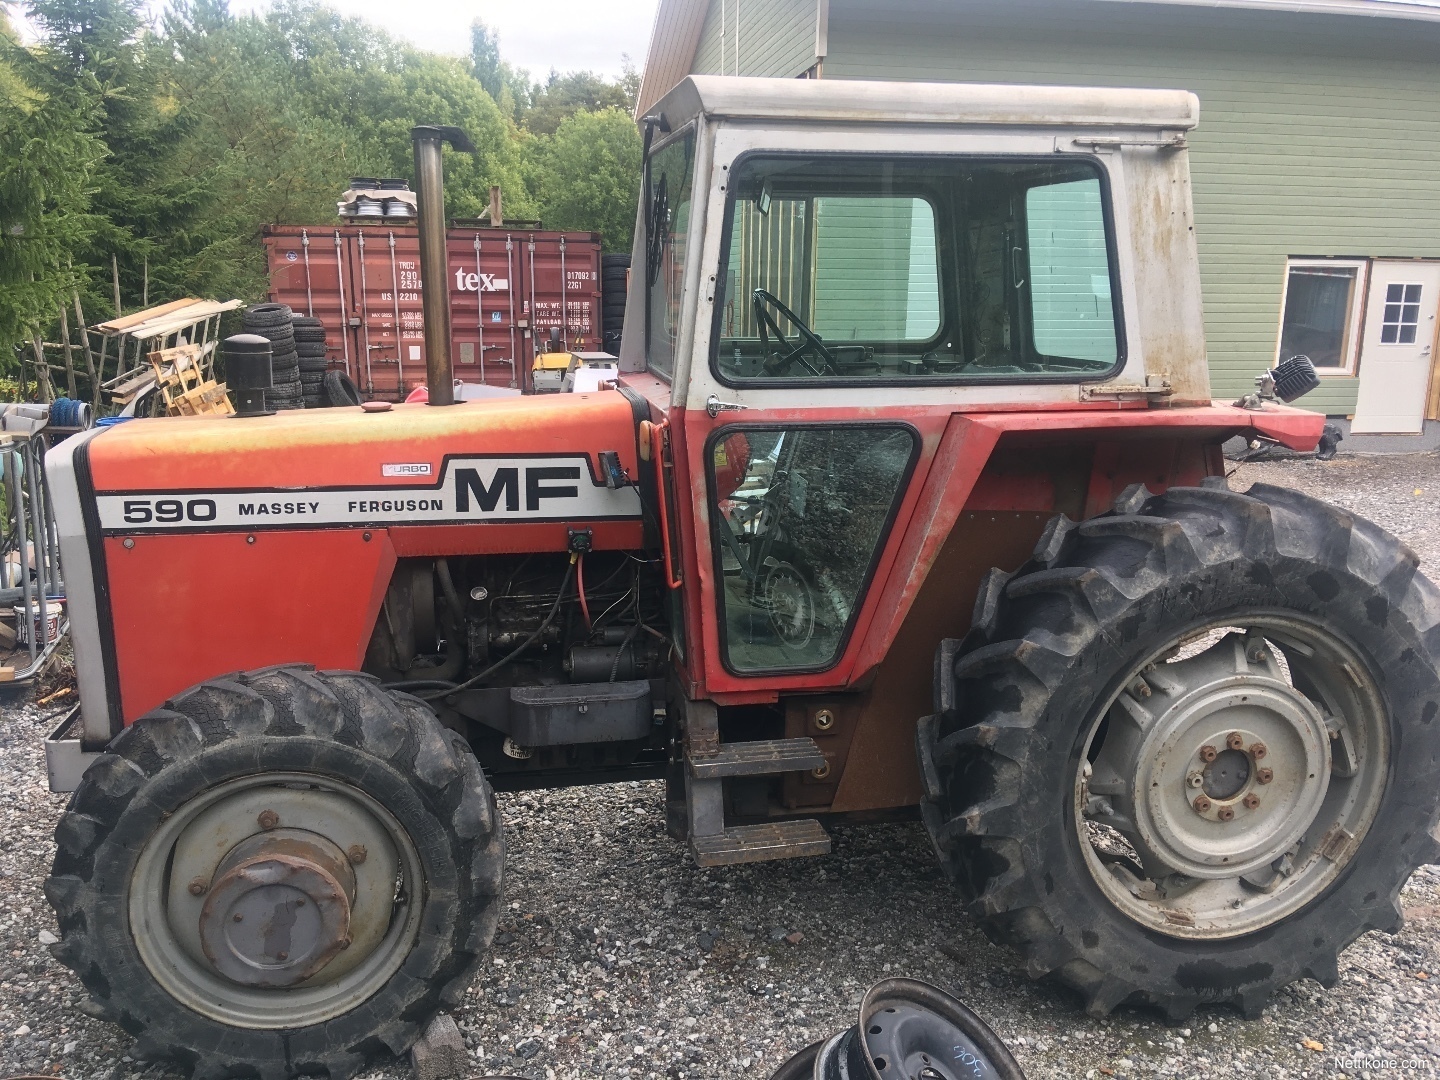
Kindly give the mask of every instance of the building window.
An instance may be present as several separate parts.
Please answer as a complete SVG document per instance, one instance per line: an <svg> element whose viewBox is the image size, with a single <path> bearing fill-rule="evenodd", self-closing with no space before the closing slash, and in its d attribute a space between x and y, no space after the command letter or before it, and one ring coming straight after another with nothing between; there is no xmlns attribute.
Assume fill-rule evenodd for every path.
<svg viewBox="0 0 1440 1080"><path fill-rule="evenodd" d="M1383 314L1381 342L1387 344L1412 344L1416 341L1422 285L1415 283L1392 283L1387 286L1386 301Z"/></svg>
<svg viewBox="0 0 1440 1080"><path fill-rule="evenodd" d="M1354 375L1359 342L1360 307L1364 296L1368 263L1364 260L1292 259L1288 263L1278 355L1280 361L1301 353L1309 357L1320 375Z"/></svg>

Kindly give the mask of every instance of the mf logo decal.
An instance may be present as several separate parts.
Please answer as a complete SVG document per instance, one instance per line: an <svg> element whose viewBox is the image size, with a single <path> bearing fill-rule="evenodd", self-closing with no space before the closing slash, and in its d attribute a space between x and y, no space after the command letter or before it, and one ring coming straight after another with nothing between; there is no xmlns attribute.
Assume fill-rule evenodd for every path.
<svg viewBox="0 0 1440 1080"><path fill-rule="evenodd" d="M545 457L447 459L438 483L347 489L333 488L160 493L104 493L96 496L102 530L113 534L139 531L292 527L431 524L506 521L566 521L640 518L642 508L635 487L611 489L593 479L586 455ZM429 464L382 465L386 475L415 476L429 474ZM424 469L424 473L389 472L393 469Z"/></svg>

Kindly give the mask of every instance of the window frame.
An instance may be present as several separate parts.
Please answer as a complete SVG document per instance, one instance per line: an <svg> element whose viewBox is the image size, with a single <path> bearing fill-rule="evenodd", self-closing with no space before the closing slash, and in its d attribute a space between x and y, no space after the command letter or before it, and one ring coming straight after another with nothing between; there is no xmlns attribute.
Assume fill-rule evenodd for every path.
<svg viewBox="0 0 1440 1080"><path fill-rule="evenodd" d="M1355 287L1351 296L1350 311L1347 318L1347 338L1344 350L1344 363L1338 366L1315 365L1316 375L1322 378L1354 378L1358 376L1360 356L1368 304L1371 269L1371 259L1361 257L1286 256L1277 321L1277 333L1273 363L1277 365L1289 357L1282 356L1291 273L1293 269L1318 268L1330 269L1341 268L1356 270Z"/></svg>
<svg viewBox="0 0 1440 1080"><path fill-rule="evenodd" d="M651 163L655 156L687 138L692 141L690 160L690 191L691 221L697 204L696 189L699 171L700 131L698 121L693 121L670 133L656 145L650 146L642 163L641 219L644 231L644 263L642 267L644 287L644 331L643 340L646 372L670 385L674 385L675 356L668 371L651 366L652 302L654 287L650 280L651 220L652 199L651 176ZM682 274L681 305L683 310L684 287ZM687 261L692 256L687 244Z"/></svg>
<svg viewBox="0 0 1440 1080"><path fill-rule="evenodd" d="M881 559L892 537L900 509L904 504L919 461L923 440L919 430L910 423L894 420L864 421L791 421L758 419L724 425L711 431L704 444L703 458L707 498L706 512L710 519L709 539L714 577L713 592L719 660L725 671L736 678L759 678L822 673L833 670L841 664L850 645L857 619L869 600ZM893 501L874 546L868 566L859 586L856 599L831 659L820 665L738 670L732 663L729 651L724 586L723 546L718 531L723 525L718 509L718 491L715 480L714 448L732 433L749 431L846 430L857 428L904 432L910 436L912 446L909 460L899 480Z"/></svg>
<svg viewBox="0 0 1440 1080"><path fill-rule="evenodd" d="M1087 385L1107 382L1118 376L1130 361L1118 236L1116 228L1111 173L1105 161L1097 155L1066 152L1062 154L1016 153L925 153L903 154L820 150L793 151L756 148L741 152L729 163L719 253L714 280L724 282L728 269L737 200L736 185L732 179L751 158L793 159L822 157L916 162L953 161L1002 164L1053 164L1058 160L1082 162L1093 167L1099 184L1106 244L1117 355L1114 364L1100 372L1061 372L1018 378L1012 373L914 377L908 376L842 378L736 378L725 373L720 366L720 342L725 304L714 302L709 348L709 366L712 377L722 386L732 389L786 389L899 387L903 388L1014 385ZM941 269L948 241L934 202L926 200L937 214L936 250ZM941 326L936 341L949 329L946 320L947 291L942 273L940 280ZM953 317L963 320L964 312L957 310Z"/></svg>

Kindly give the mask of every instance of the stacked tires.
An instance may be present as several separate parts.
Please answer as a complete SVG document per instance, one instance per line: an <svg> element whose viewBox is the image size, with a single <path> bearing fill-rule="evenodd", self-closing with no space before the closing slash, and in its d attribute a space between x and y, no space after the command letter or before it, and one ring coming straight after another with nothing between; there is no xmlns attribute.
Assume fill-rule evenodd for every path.
<svg viewBox="0 0 1440 1080"><path fill-rule="evenodd" d="M299 374L305 408L324 407L330 403L324 399L323 385L327 368L326 347L326 331L320 319L311 317L295 316L292 321L298 358Z"/></svg>
<svg viewBox="0 0 1440 1080"><path fill-rule="evenodd" d="M601 256L602 271L603 339L603 350L618 355L623 328L628 282L628 273L631 261L631 255L610 254Z"/></svg>
<svg viewBox="0 0 1440 1080"><path fill-rule="evenodd" d="M243 322L245 332L266 337L272 344L272 388L267 394L267 402L276 410L300 409L304 405L292 310L289 306L277 303L263 303L250 308L244 313Z"/></svg>

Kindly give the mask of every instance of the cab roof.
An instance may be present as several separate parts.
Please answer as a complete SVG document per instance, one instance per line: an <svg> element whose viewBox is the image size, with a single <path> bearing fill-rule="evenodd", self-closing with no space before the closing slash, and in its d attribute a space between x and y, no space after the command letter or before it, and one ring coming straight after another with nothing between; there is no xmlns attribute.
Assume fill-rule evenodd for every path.
<svg viewBox="0 0 1440 1080"><path fill-rule="evenodd" d="M1199 98L1189 91L1173 90L890 81L786 79L692 75L683 80L661 99L648 115L664 118L664 125L673 130L699 115L715 118L798 122L877 123L1056 127L1133 128L1184 132L1198 125Z"/></svg>

